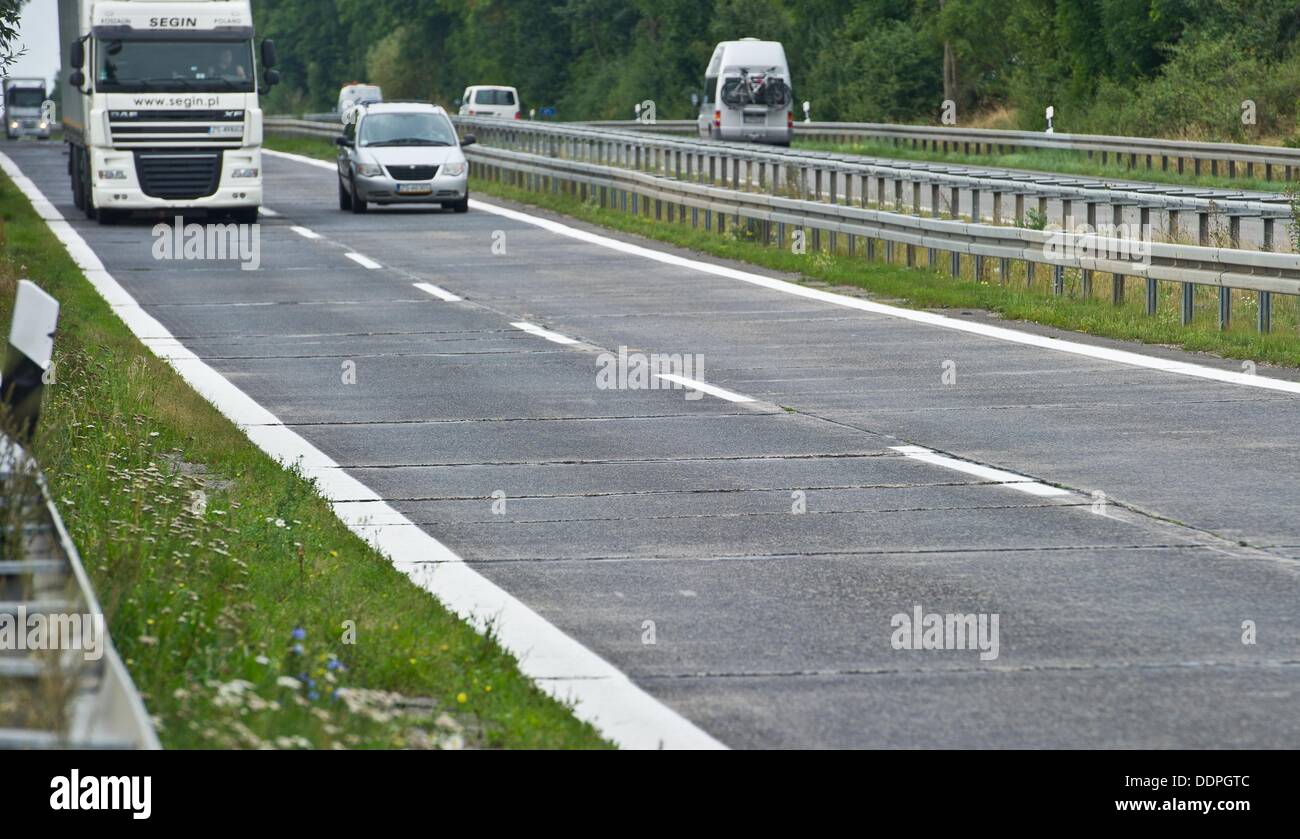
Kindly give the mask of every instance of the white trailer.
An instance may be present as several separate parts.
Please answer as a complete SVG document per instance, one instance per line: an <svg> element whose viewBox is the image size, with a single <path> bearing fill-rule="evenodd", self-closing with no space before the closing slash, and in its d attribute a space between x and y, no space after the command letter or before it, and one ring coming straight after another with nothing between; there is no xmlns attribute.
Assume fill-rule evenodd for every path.
<svg viewBox="0 0 1300 839"><path fill-rule="evenodd" d="M28 78L6 78L3 82L3 99L5 130L7 139L15 139L24 136L31 136L41 139L49 139L51 131L51 122L44 79Z"/></svg>
<svg viewBox="0 0 1300 839"><path fill-rule="evenodd" d="M725 140L743 140L789 146L793 135L793 97L790 73L783 45L779 42L745 38L717 44L708 66L697 124L700 137Z"/></svg>
<svg viewBox="0 0 1300 839"><path fill-rule="evenodd" d="M262 115L257 96L277 81L274 44L262 41L259 66L255 58L253 21L248 0L59 0L61 55L66 62L60 115L69 151L69 172L75 204L89 217L108 224L133 211L211 211L231 215L239 222L254 223L262 200Z"/></svg>

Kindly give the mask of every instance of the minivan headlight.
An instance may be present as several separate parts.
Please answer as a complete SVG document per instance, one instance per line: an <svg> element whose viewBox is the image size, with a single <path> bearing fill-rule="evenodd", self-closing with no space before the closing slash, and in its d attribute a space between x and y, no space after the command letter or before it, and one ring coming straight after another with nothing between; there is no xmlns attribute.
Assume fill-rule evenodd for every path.
<svg viewBox="0 0 1300 839"><path fill-rule="evenodd" d="M382 167L378 164L372 163L359 163L356 164L357 174L366 177L373 177L383 175Z"/></svg>
<svg viewBox="0 0 1300 839"><path fill-rule="evenodd" d="M449 176L458 176L464 174L466 170L466 163L462 161L445 164L443 168L443 173Z"/></svg>

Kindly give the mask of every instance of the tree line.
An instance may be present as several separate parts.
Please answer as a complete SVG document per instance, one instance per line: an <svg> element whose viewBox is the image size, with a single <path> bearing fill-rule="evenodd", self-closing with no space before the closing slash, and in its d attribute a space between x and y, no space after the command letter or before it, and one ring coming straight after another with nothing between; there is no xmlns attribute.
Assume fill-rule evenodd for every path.
<svg viewBox="0 0 1300 839"><path fill-rule="evenodd" d="M811 101L814 120L938 123L948 100L959 123L1042 129L1046 105L1055 106L1057 130L1247 141L1296 137L1300 90L1300 5L1294 0L254 0L259 33L277 40L284 83L273 91L268 107L284 112L331 109L342 84L358 79L383 85L386 97L429 99L449 105L469 83L508 84L519 88L525 109L554 107L560 119L632 118L635 103L653 99L660 119L694 116L690 95L701 90L704 69L716 41L749 36L783 41L791 62L796 98Z"/></svg>

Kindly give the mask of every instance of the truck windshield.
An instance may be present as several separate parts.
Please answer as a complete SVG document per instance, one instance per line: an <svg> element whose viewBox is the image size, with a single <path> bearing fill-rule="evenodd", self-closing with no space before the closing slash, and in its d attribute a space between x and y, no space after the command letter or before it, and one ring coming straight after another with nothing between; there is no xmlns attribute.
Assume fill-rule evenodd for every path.
<svg viewBox="0 0 1300 839"><path fill-rule="evenodd" d="M40 108L45 99L44 91L39 88L27 87L23 88L12 88L7 93L7 107L28 108Z"/></svg>
<svg viewBox="0 0 1300 839"><path fill-rule="evenodd" d="M173 41L147 40L110 40L97 43L98 62L96 84L97 90L133 92L160 90L253 92L254 86L251 42L245 41L215 41L195 40Z"/></svg>
<svg viewBox="0 0 1300 839"><path fill-rule="evenodd" d="M448 119L436 113L377 113L368 115L361 121L359 141L360 146L434 145L449 146L458 144L455 131Z"/></svg>

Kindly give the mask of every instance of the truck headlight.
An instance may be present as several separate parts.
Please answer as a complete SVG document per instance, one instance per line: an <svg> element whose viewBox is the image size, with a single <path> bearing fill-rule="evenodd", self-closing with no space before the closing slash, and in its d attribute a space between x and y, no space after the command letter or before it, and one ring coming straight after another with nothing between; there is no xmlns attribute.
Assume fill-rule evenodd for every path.
<svg viewBox="0 0 1300 839"><path fill-rule="evenodd" d="M16 129L19 127L19 123L16 121L11 121L8 126L12 129Z"/></svg>
<svg viewBox="0 0 1300 839"><path fill-rule="evenodd" d="M464 174L466 170L466 163L463 161L459 162L455 162L443 165L442 173L451 176L459 176Z"/></svg>
<svg viewBox="0 0 1300 839"><path fill-rule="evenodd" d="M373 177L383 175L382 167L378 164L368 163L357 163L356 168L357 174L366 177Z"/></svg>
<svg viewBox="0 0 1300 839"><path fill-rule="evenodd" d="M100 180L125 180L127 177L125 170L115 169L108 170L99 170L98 175Z"/></svg>
<svg viewBox="0 0 1300 839"><path fill-rule="evenodd" d="M249 167L251 168L239 168L231 170L231 178L254 178L258 177L259 171L257 168Z"/></svg>

